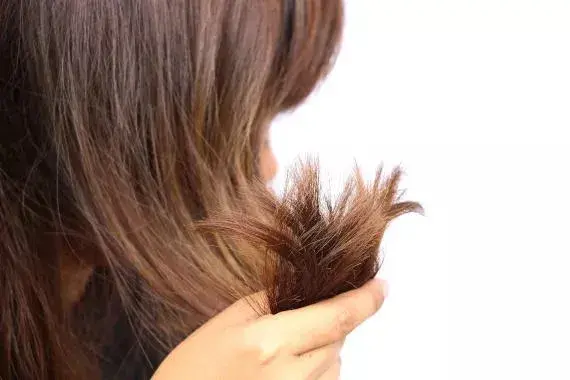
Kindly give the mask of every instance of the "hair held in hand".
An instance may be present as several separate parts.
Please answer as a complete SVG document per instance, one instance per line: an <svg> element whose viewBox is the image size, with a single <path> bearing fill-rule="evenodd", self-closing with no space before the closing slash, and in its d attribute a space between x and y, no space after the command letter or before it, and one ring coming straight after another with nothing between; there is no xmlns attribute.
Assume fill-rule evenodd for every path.
<svg viewBox="0 0 570 380"><path fill-rule="evenodd" d="M278 199L258 182L261 150L267 127L277 115L301 105L331 70L342 39L343 0L234 1L230 0L169 0L96 1L2 0L0 4L0 379L83 380L149 378L160 361L196 329L243 296L266 288L272 312L303 306L362 284L379 270L378 247L389 221L406 212L420 210L418 204L400 201L397 188L399 169L386 178L367 185L357 173L334 204L320 189L316 164L299 167L285 195ZM148 375L129 376L123 372L142 369Z"/></svg>
<svg viewBox="0 0 570 380"><path fill-rule="evenodd" d="M349 179L337 199L333 201L332 196L324 191L319 176L319 167L317 161L307 161L297 166L290 174L288 185L282 197L278 198L260 185L253 194L247 194L247 202L252 202L249 209L263 210L268 217L257 217L249 213L237 213L229 215L218 215L197 225L199 229L228 235L262 250L265 255L261 270L262 283L267 293L270 312L275 313L309 305L361 286L376 275L381 265L379 250L383 235L390 222L399 216L411 212L424 213L420 203L401 200L402 193L397 189L402 173L400 167L396 168L384 179L381 166L377 171L373 183L366 183L358 168Z"/></svg>

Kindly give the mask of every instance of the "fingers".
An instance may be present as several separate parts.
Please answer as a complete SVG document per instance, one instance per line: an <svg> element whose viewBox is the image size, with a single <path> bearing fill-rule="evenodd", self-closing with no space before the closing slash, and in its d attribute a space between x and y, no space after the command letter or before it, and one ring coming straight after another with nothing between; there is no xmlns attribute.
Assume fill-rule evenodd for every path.
<svg viewBox="0 0 570 380"><path fill-rule="evenodd" d="M367 283L360 288L347 292L328 300L296 310L283 312L275 315L271 323L276 327L268 329L273 333L280 335L280 339L291 354L301 354L343 339L347 334L372 315L381 307L387 292L387 284L382 280L375 279Z"/></svg>
<svg viewBox="0 0 570 380"><path fill-rule="evenodd" d="M297 373L302 374L303 378L314 379L319 379L331 370L329 369L337 365L335 364L340 362L340 354L344 341L342 340L306 353L296 357L294 366L298 368L296 368Z"/></svg>
<svg viewBox="0 0 570 380"><path fill-rule="evenodd" d="M321 376L316 379L320 380L338 380L340 377L341 365L341 361L340 356L337 361L336 361L330 366L327 369Z"/></svg>

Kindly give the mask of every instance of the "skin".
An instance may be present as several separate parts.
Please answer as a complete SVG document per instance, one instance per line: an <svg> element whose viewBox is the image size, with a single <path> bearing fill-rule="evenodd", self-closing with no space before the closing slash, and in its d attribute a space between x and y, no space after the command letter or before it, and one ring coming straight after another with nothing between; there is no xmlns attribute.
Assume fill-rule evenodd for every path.
<svg viewBox="0 0 570 380"><path fill-rule="evenodd" d="M250 299L242 299L229 307L193 333L168 355L153 376L152 380L181 380L185 379L210 380L226 379L231 380L275 380L279 379L296 380L327 380L338 379L340 375L340 352L346 336L365 320L378 311L387 295L386 281L374 279L360 288L319 303L295 310L272 315L268 313L260 317L250 305L264 305L265 293L254 294ZM272 180L277 170L277 163L267 137L260 153L261 174L267 182Z"/></svg>
<svg viewBox="0 0 570 380"><path fill-rule="evenodd" d="M378 311L387 295L386 281L374 279L360 288L310 306L273 315L266 313L262 316L250 305L264 305L266 298L263 292L238 301L217 315L189 336L166 357L153 376L152 380L184 380L188 379L205 380L254 380L258 379L271 380L283 379L292 380L325 380L338 379L340 375L340 352L347 335L368 318ZM61 268L61 281L66 284L63 299L70 306L79 299L92 272L92 268L64 261ZM264 180L269 183L277 173L277 162L268 139L266 130L263 146L260 152L260 171Z"/></svg>
<svg viewBox="0 0 570 380"><path fill-rule="evenodd" d="M240 300L212 319L192 334L169 354L153 376L153 380L175 380L190 379L209 380L226 379L237 380L276 379L323 380L338 379L340 374L340 352L346 336L361 323L375 313L381 306L386 295L386 286L385 281L374 279L360 288L340 295L331 299L299 309L260 317L250 306L250 300ZM262 302L264 295L261 293L251 296Z"/></svg>
<svg viewBox="0 0 570 380"><path fill-rule="evenodd" d="M261 146L259 161L260 159L260 173L264 181L268 183L274 178L277 172L278 166L276 158L272 149L269 137L269 126L264 129L262 148Z"/></svg>
<svg viewBox="0 0 570 380"><path fill-rule="evenodd" d="M88 281L93 272L93 266L87 265L76 258L77 256L68 251L67 247L61 245L60 250L65 253L61 257L59 274L61 283L64 284L61 296L63 303L67 309L71 308L80 299L83 294ZM271 146L269 139L269 128L267 125L264 129L262 139L262 146L259 155L260 173L262 178L266 183L270 183L275 176L278 168L277 161Z"/></svg>

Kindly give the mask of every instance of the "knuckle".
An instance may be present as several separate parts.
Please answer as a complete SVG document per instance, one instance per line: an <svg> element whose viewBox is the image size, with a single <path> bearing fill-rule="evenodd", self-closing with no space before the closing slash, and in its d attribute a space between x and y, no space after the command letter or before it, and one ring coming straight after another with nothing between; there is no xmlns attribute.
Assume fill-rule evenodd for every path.
<svg viewBox="0 0 570 380"><path fill-rule="evenodd" d="M338 334L339 338L344 337L354 329L356 321L354 312L348 307L343 307L337 314L335 322L335 332Z"/></svg>
<svg viewBox="0 0 570 380"><path fill-rule="evenodd" d="M273 341L269 340L265 340L260 342L257 346L257 352L256 356L259 363L263 365L267 364L273 361L280 353L280 346Z"/></svg>
<svg viewBox="0 0 570 380"><path fill-rule="evenodd" d="M265 365L271 362L280 355L282 348L278 339L264 328L263 327L264 323L256 323L245 328L243 334L242 346L248 357L249 357L257 363L261 365Z"/></svg>
<svg viewBox="0 0 570 380"><path fill-rule="evenodd" d="M246 307L247 307L247 300L242 298L234 302L227 310L242 310Z"/></svg>

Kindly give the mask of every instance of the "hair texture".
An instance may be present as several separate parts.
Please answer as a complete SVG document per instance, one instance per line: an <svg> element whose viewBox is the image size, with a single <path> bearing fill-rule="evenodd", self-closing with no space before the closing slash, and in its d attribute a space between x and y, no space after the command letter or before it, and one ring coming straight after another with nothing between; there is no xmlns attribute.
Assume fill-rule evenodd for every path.
<svg viewBox="0 0 570 380"><path fill-rule="evenodd" d="M317 161L307 160L290 173L289 182L282 197L278 199L258 186L258 192L245 197L250 203L250 208L265 210L272 217L267 219L254 218L249 214L237 214L214 217L197 224L198 229L219 233L224 232L233 237L244 241L265 252L266 260L262 278L267 294L269 310L273 313L294 309L309 305L361 286L376 275L381 265L380 244L388 224L400 215L411 212L424 213L421 205L415 202L401 201L402 193L397 190L402 171L399 167L395 168L386 180L382 180L382 167L378 169L373 183L367 185L358 168L346 183L343 190L334 202L331 194L325 192L319 179L319 166ZM261 312L268 305L253 305Z"/></svg>
<svg viewBox="0 0 570 380"><path fill-rule="evenodd" d="M259 275L264 255L243 253L240 242L219 233L202 234L194 228L195 222L209 218L213 209L262 215L261 211L244 209L240 190L257 181L260 140L264 126L278 113L300 104L330 69L339 44L343 14L341 0L84 0L0 0L0 379L100 379L101 350L117 309L125 313L143 354L148 347L167 353L192 331L249 290L263 288ZM61 274L68 268L96 268L92 277L95 290L86 292L79 303L70 308L63 296L66 284Z"/></svg>
<svg viewBox="0 0 570 380"><path fill-rule="evenodd" d="M144 358L151 349L165 355L191 332L234 301L257 290L267 289L272 313L303 306L361 285L379 269L378 248L387 223L405 212L421 210L416 203L399 201L397 186L400 173L397 169L383 182L379 171L375 182L367 186L357 172L335 204L321 191L316 163L307 163L296 173L284 198L277 198L260 182L258 157L264 128L276 114L300 104L330 70L341 37L342 9L341 0L57 0L0 0L0 379L91 380L101 379L102 348L112 341L118 313L126 315L129 328L136 333L136 348ZM95 268L86 291L78 303L70 303L65 297L70 275Z"/></svg>

